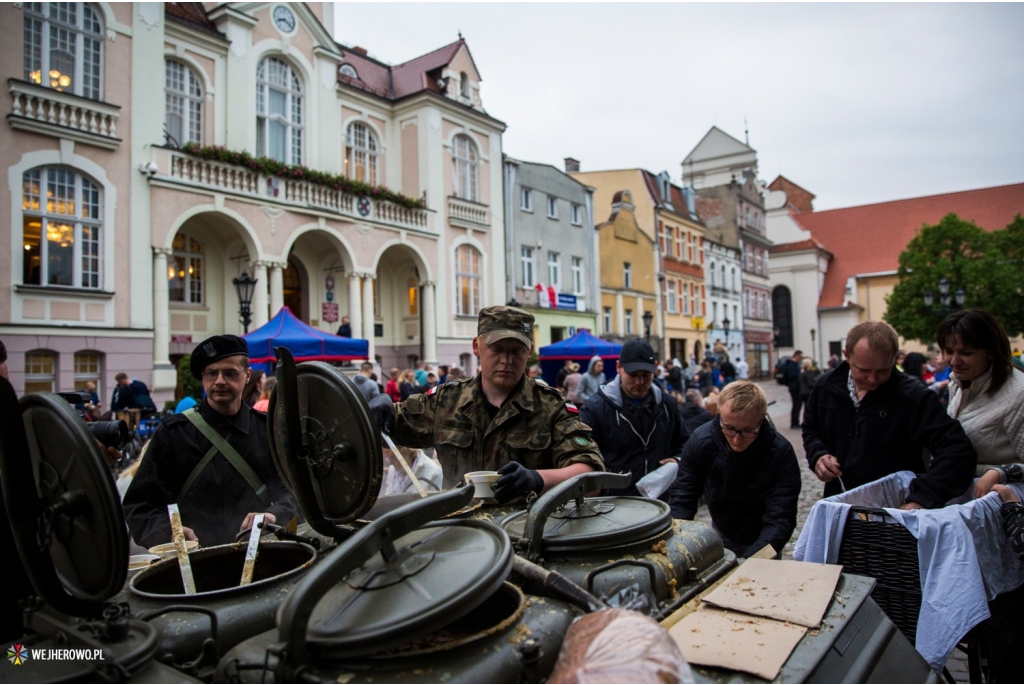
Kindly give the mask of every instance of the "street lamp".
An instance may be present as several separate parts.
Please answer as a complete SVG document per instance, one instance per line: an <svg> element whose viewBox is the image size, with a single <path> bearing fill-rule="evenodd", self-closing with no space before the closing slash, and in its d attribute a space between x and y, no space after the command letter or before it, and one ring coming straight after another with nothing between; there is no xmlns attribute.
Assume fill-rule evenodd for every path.
<svg viewBox="0 0 1024 685"><path fill-rule="evenodd" d="M642 318L645 329L645 339L649 344L653 316L652 312L646 309L642 317Z"/></svg>
<svg viewBox="0 0 1024 685"><path fill-rule="evenodd" d="M247 335L249 325L252 321L250 307L257 279L253 279L248 275L247 271L243 271L242 275L233 279L233 283L236 289L240 305L240 313L245 332Z"/></svg>
<svg viewBox="0 0 1024 685"><path fill-rule="evenodd" d="M931 310L934 314L939 314L944 318L946 317L952 308L952 304L955 300L957 310L962 308L966 299L966 293L963 287L957 288L954 294L950 294L951 286L948 278L944 277L940 279L938 286L939 294L939 307L934 307L935 301L935 295L933 291L929 290L925 292L923 298L926 308Z"/></svg>
<svg viewBox="0 0 1024 685"><path fill-rule="evenodd" d="M729 352L730 347L729 338L730 326L732 322L726 316L722 321L723 326L725 335L725 345L728 358Z"/></svg>

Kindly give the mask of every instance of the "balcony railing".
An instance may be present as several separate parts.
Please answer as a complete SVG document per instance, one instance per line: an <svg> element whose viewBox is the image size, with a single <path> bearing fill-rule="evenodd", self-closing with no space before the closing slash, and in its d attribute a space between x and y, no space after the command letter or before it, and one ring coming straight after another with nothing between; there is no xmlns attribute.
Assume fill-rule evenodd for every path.
<svg viewBox="0 0 1024 685"><path fill-rule="evenodd" d="M355 195L304 180L288 179L264 175L241 166L210 160L201 159L180 151L167 151L168 157L164 163L158 162L159 173L164 174L172 180L206 188L217 189L228 193L267 200L278 204L317 209L341 215L354 221L368 221L425 231L433 231L430 212L424 209L407 208L390 202Z"/></svg>
<svg viewBox="0 0 1024 685"><path fill-rule="evenodd" d="M453 197L448 197L448 214L449 220L456 223L469 224L480 227L489 227L490 223L489 216L489 210L487 206Z"/></svg>
<svg viewBox="0 0 1024 685"><path fill-rule="evenodd" d="M12 113L7 118L13 128L66 138L108 149L116 149L122 140L117 137L116 125L119 115L119 107L66 93L32 83L9 78L9 90L13 99Z"/></svg>

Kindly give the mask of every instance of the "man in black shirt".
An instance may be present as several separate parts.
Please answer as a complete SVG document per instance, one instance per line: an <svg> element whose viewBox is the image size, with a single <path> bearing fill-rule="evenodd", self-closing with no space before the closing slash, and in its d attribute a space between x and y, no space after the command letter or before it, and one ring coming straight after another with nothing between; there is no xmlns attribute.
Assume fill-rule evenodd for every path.
<svg viewBox="0 0 1024 685"><path fill-rule="evenodd" d="M286 523L298 514L298 508L280 478L271 460L265 414L253 411L243 402L241 396L250 374L247 343L236 335L213 336L199 345L191 356L191 373L202 381L207 397L194 408L167 418L157 430L123 501L125 516L135 541L146 547L171 541L167 504L178 503L187 539L197 539L205 547L233 542L240 531L250 527L256 513L267 512L266 521Z"/></svg>

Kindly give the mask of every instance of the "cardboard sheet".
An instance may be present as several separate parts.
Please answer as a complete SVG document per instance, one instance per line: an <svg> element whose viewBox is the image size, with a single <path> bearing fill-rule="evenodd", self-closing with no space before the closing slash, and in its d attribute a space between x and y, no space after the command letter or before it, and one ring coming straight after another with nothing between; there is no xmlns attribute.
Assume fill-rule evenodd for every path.
<svg viewBox="0 0 1024 685"><path fill-rule="evenodd" d="M690 614L669 630L669 635L673 638L688 662L709 667L725 668L747 672L768 680L774 680L793 650L806 633L805 627L733 612L724 611L705 606Z"/></svg>
<svg viewBox="0 0 1024 685"><path fill-rule="evenodd" d="M832 598L842 570L841 566L782 560L751 559L744 562L725 583L703 598L703 602L725 609L730 609L764 617L787 621L811 628L819 625Z"/></svg>

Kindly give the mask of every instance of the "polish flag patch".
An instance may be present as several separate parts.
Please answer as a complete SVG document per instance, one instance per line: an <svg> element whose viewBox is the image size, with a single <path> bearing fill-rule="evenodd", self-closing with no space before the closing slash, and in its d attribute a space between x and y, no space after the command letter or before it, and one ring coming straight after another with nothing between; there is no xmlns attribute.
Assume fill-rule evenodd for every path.
<svg viewBox="0 0 1024 685"><path fill-rule="evenodd" d="M428 396L432 395L436 393L439 386L432 386L427 392Z"/></svg>
<svg viewBox="0 0 1024 685"><path fill-rule="evenodd" d="M575 414L579 414L580 412L577 406L571 402L566 402L565 406L568 411Z"/></svg>

